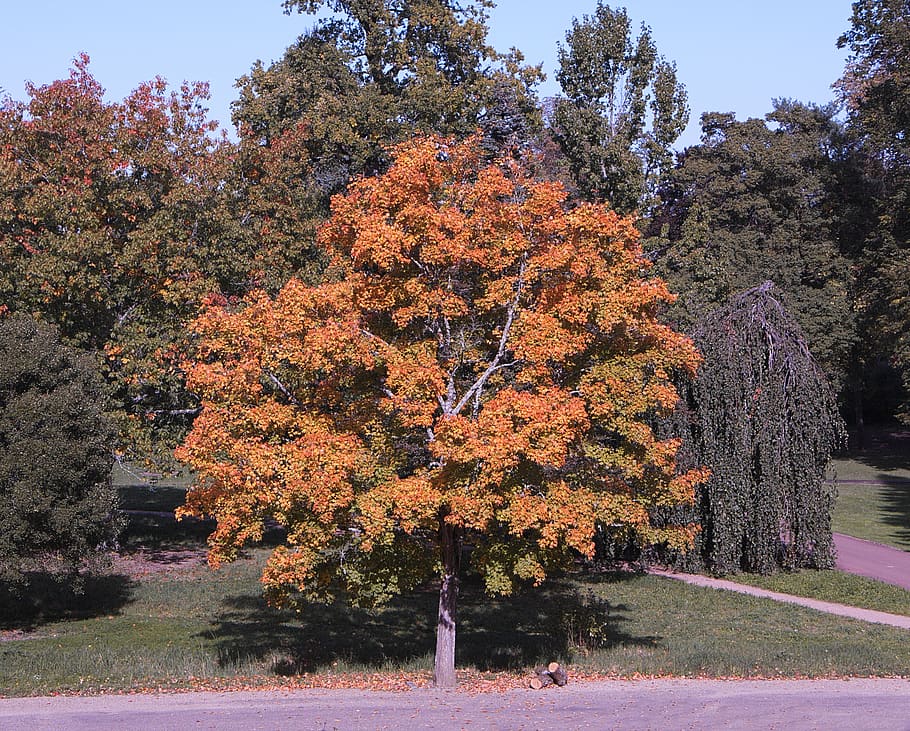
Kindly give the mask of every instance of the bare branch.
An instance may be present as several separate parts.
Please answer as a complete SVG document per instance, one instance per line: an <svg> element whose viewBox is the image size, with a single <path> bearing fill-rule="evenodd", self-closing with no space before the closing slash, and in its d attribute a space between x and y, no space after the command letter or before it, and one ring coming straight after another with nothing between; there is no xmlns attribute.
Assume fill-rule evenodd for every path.
<svg viewBox="0 0 910 731"><path fill-rule="evenodd" d="M166 410L168 409L154 410L146 413L158 415L174 416L191 415L198 415L202 410L201 405L200 407L190 408L174 409Z"/></svg>
<svg viewBox="0 0 910 731"><path fill-rule="evenodd" d="M527 266L527 257L523 256L521 261L515 295L507 307L506 318L501 335L497 352L492 362L465 393L451 413L458 414L476 393L477 400L488 378L501 367L500 362L506 352L510 330L516 316L520 299L524 286L524 277ZM514 362L506 365L514 365Z"/></svg>
<svg viewBox="0 0 910 731"><path fill-rule="evenodd" d="M269 370L266 370L265 373L276 387L282 392L289 402L297 406L301 406L300 402L296 398L281 381L276 374Z"/></svg>

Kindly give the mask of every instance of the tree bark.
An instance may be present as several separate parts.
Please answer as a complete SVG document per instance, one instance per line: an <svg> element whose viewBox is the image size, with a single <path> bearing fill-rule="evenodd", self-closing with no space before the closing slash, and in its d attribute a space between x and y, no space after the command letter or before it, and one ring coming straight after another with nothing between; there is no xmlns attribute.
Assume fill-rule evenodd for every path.
<svg viewBox="0 0 910 731"><path fill-rule="evenodd" d="M864 450L866 440L864 414L863 383L858 380L854 386L854 396L853 401L855 421L855 431L856 435L855 448L860 451Z"/></svg>
<svg viewBox="0 0 910 731"><path fill-rule="evenodd" d="M437 688L455 688L457 684L455 670L456 615L458 588L458 572L460 561L461 539L455 526L445 523L443 518L440 527L440 533L443 573L440 589L437 630L437 637L434 670L434 683Z"/></svg>

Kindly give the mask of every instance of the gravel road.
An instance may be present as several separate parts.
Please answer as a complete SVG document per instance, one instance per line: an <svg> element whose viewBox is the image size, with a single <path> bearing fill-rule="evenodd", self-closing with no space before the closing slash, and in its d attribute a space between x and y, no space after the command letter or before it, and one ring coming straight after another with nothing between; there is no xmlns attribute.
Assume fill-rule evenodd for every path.
<svg viewBox="0 0 910 731"><path fill-rule="evenodd" d="M779 729L783 731L874 729L878 731L910 731L910 680L866 679L838 681L737 681L673 680L597 682L536 691L516 690L504 693L474 694L421 690L399 693L312 690L285 692L196 693L165 695L0 699L0 729L7 731L108 731L182 731L186 729L217 729L221 731L292 730L323 731L396 729L575 729L684 730L736 729L740 731Z"/></svg>

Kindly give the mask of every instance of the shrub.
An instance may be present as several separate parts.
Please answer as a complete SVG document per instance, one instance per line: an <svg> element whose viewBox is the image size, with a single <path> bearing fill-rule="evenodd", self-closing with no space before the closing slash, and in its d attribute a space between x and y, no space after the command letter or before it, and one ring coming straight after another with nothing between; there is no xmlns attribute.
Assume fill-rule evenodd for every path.
<svg viewBox="0 0 910 731"><path fill-rule="evenodd" d="M83 565L100 557L116 537L118 526L115 509L115 493L110 483L114 430L104 412L104 384L90 356L60 344L56 329L21 314L0 320L0 581L12 586L23 583L27 570L41 569L72 575Z"/></svg>

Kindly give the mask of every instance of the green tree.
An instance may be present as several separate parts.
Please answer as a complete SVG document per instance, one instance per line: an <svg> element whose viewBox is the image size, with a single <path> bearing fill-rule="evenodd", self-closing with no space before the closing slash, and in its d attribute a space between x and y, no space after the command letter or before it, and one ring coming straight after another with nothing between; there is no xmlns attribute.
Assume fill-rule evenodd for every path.
<svg viewBox="0 0 910 731"><path fill-rule="evenodd" d="M325 6L335 14L320 21L287 50L283 58L266 69L260 62L239 83L240 97L234 106L234 123L250 129L266 143L276 135L303 122L309 130L311 156L315 165L329 168L321 173L330 193L342 189L354 173L375 174L387 163L385 148L419 133L451 134L462 137L473 133L487 113L511 96L533 124L539 117L532 88L542 76L538 67L525 67L520 53L497 54L486 42L486 2L455 3L450 0L369 0L360 3L341 0L289 0L283 4L288 12L314 13Z"/></svg>
<svg viewBox="0 0 910 731"><path fill-rule="evenodd" d="M697 551L706 567L721 574L740 571L768 573L777 569L828 568L834 565L830 519L836 488L824 480L831 452L842 443L844 434L833 391L813 358L799 328L774 295L770 282L733 297L730 302L708 315L693 337L705 359L696 376L683 391L687 409L683 414L683 430L687 435L684 451L695 463L709 466L711 478L697 489L697 513L702 529L696 541Z"/></svg>
<svg viewBox="0 0 910 731"><path fill-rule="evenodd" d="M709 113L702 117L702 144L688 148L661 190L662 206L651 221L650 233L659 271L680 298L668 311L671 321L690 332L711 312L736 294L771 279L783 304L800 325L814 354L838 388L846 379L855 338L851 260L841 253L842 238L851 231L840 219L847 185L837 176L841 168L841 130L830 107L815 107L788 101L777 101L766 122L755 118L740 122L731 114Z"/></svg>
<svg viewBox="0 0 910 731"><path fill-rule="evenodd" d="M0 581L15 585L23 582L27 569L57 570L71 576L78 568L102 557L115 541L119 527L115 514L116 494L110 483L114 426L105 413L105 387L92 358L60 343L56 330L25 315L13 315L0 318Z"/></svg>
<svg viewBox="0 0 910 731"><path fill-rule="evenodd" d="M860 138L869 161L865 185L875 195L869 206L877 220L865 239L860 261L860 289L858 298L865 326L864 337L877 346L877 355L889 358L903 378L905 395L902 417L910 422L910 298L907 294L910 277L910 5L904 0L860 0L854 3L850 29L839 38L837 46L851 50L845 70L837 86L847 107L850 127Z"/></svg>
<svg viewBox="0 0 910 731"><path fill-rule="evenodd" d="M253 267L263 286L275 293L291 276L314 282L325 263L315 241L315 228L328 216L330 195L341 192L355 176L379 174L388 164L387 148L419 133L439 133L464 137L482 128L485 147L493 158L504 149L525 147L542 126L533 86L543 77L538 67L527 67L517 49L500 55L486 44L486 2L461 4L445 0L334 2L285 2L285 10L312 13L327 7L334 15L317 23L288 48L281 59L267 67L257 62L248 75L239 80L240 94L232 109L240 135L240 152L234 181L236 216L258 253Z"/></svg>
<svg viewBox="0 0 910 731"><path fill-rule="evenodd" d="M28 103L7 100L0 104L0 302L11 310L34 313L57 325L65 341L100 354L114 391L122 426L136 439L159 435L169 453L174 439L185 430L197 405L185 393L176 355L186 331L184 325L209 293L234 294L248 288L250 267L243 236L229 207L224 183L231 168L232 144L212 138L214 126L205 116L206 87L186 85L170 94L163 79L140 85L123 103L107 103L83 56L77 59L69 77L44 86L28 85Z"/></svg>
<svg viewBox="0 0 910 731"><path fill-rule="evenodd" d="M566 46L559 49L560 68L556 76L566 97L557 100L551 120L551 128L569 163L583 199L607 201L621 213L650 209L658 182L673 163L672 145L687 125L689 114L686 90L677 78L675 65L659 55L648 27L643 24L638 39L633 37L630 20L624 8L614 10L599 1L594 14L573 22L572 28L566 35Z"/></svg>

